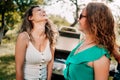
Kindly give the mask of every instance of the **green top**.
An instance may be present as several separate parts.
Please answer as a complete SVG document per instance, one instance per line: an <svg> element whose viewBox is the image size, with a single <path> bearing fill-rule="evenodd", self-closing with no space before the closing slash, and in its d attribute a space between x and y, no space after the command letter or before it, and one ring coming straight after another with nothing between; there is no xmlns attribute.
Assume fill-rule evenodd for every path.
<svg viewBox="0 0 120 80"><path fill-rule="evenodd" d="M77 54L74 55L74 54L76 50L82 43L79 43L76 48L72 50L66 61L66 67L64 71L64 76L66 80L94 80L94 69L86 64L89 62L91 62L99 59L103 56L105 55L106 57L110 59L110 55L106 49L98 47L99 46L93 46L82 51L77 53Z"/></svg>

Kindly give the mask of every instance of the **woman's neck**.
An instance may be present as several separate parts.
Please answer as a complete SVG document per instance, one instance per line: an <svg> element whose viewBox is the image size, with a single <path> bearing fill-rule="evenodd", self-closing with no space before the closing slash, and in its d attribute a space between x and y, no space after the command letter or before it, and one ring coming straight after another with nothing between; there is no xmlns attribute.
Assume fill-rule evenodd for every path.
<svg viewBox="0 0 120 80"><path fill-rule="evenodd" d="M37 37L38 36L39 37L45 35L45 22L40 22L42 23L35 23L31 32L31 33Z"/></svg>
<svg viewBox="0 0 120 80"><path fill-rule="evenodd" d="M85 43L94 42L95 42L95 39L93 35L89 33L90 34L85 34Z"/></svg>

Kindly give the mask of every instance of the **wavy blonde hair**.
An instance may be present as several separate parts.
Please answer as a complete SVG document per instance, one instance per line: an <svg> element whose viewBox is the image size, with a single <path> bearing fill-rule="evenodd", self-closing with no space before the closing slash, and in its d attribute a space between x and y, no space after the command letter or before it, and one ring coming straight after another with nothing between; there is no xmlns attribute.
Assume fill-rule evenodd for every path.
<svg viewBox="0 0 120 80"><path fill-rule="evenodd" d="M115 39L114 26L114 19L112 14L109 8L103 3L89 3L85 9L86 9L87 22L88 22L89 27L89 31L94 35L96 43L97 43L97 45L101 47L101 46L105 48L109 51L110 54L114 52Z"/></svg>

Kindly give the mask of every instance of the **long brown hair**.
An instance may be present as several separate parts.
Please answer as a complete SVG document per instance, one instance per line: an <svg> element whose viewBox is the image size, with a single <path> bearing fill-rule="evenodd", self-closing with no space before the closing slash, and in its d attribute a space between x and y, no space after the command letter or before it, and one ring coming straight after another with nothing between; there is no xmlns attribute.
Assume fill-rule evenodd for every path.
<svg viewBox="0 0 120 80"><path fill-rule="evenodd" d="M95 40L98 46L100 46L104 47L108 50L110 54L114 52L115 39L114 26L114 19L112 14L109 8L103 3L99 3L95 2L97 3L91 2L93 3L89 3L86 8L86 12L87 20L89 27L90 32L95 36Z"/></svg>
<svg viewBox="0 0 120 80"><path fill-rule="evenodd" d="M31 6L25 13L23 17L23 22L21 28L19 32L27 32L31 37L31 30L33 29L33 25L31 21L32 20L27 19L30 17L28 16L32 16L32 12L34 8L38 7L40 6L34 5L36 6ZM54 35L58 32L54 30L56 29L53 29L53 26L51 22L50 21L46 21L48 22L45 24L45 33L50 42L51 45L54 45L56 40L55 41L55 36L57 35Z"/></svg>

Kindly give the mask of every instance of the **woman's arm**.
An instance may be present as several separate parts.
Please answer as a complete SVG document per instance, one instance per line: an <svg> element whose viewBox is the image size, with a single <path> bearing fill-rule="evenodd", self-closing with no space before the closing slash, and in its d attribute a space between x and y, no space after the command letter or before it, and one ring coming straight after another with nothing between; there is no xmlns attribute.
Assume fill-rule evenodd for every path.
<svg viewBox="0 0 120 80"><path fill-rule="evenodd" d="M94 65L94 70L95 76L95 80L108 80L109 74L110 60L105 56L102 57L98 60L93 62L95 63L93 63Z"/></svg>
<svg viewBox="0 0 120 80"><path fill-rule="evenodd" d="M48 64L47 68L48 72L47 80L51 80L52 72L54 60L54 57L55 47L51 47L52 59Z"/></svg>
<svg viewBox="0 0 120 80"><path fill-rule="evenodd" d="M16 80L24 80L23 73L23 68L25 55L26 47L27 47L26 42L26 38L24 33L20 33L18 36L15 49L15 56L16 70Z"/></svg>

